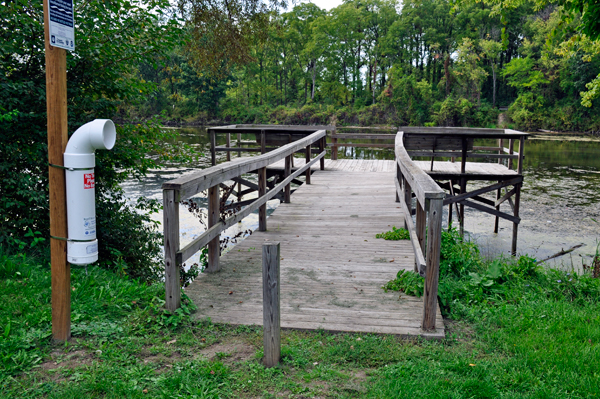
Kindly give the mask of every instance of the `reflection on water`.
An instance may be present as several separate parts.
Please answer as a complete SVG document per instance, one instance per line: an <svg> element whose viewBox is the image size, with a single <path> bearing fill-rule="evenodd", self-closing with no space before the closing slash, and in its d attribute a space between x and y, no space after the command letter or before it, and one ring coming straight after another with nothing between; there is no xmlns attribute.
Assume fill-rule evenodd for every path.
<svg viewBox="0 0 600 399"><path fill-rule="evenodd" d="M525 180L521 204L518 251L542 259L562 250L583 242L587 245L567 255L556 259L553 264L578 269L583 261L589 264L600 236L600 196L600 142L574 137L563 140L555 140L551 138L533 136L526 141L524 167ZM170 165L158 171L152 171L143 181L129 180L123 186L127 194L133 198L144 196L158 199L162 197L161 186L163 182L204 168L210 165L208 134L204 128L179 128L180 136L179 141L207 154L191 165ZM465 227L470 236L478 242L484 255L509 254L512 232L512 223L500 220L500 231L498 235L493 234L494 217L467 207ZM339 159L394 159L393 149L353 147L339 147L338 154ZM186 244L203 231L198 221L185 209L181 209L182 246ZM256 213L245 219L243 223L231 227L225 234L232 236L243 230L257 228L258 220ZM491 146L496 145L496 140L479 140L476 145ZM206 196L200 194L193 199L206 207ZM273 200L268 203L268 213L273 212L279 201ZM254 135L242 135L242 141L256 143ZM351 140L356 143L382 143L374 140ZM225 135L217 135L217 144L225 144ZM226 153L216 153L220 163L226 159ZM501 210L510 214L509 204L504 203ZM231 138L233 147L238 137L232 133ZM231 153L232 158L237 157L237 153ZM158 215L156 220L161 220L162 216ZM255 179L254 175L250 175L249 179Z"/></svg>

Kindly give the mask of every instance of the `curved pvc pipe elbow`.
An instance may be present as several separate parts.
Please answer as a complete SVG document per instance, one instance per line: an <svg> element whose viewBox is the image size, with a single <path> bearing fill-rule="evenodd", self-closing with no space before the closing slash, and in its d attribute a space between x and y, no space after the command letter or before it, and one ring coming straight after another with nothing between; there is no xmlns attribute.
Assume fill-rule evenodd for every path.
<svg viewBox="0 0 600 399"><path fill-rule="evenodd" d="M112 149L116 141L116 131L114 123L109 119L97 119L82 126L76 130L69 140L64 154L65 166L74 168L87 167L95 167L94 152L98 149Z"/></svg>
<svg viewBox="0 0 600 399"><path fill-rule="evenodd" d="M114 123L109 119L97 119L84 125L77 129L69 140L66 148L65 153L76 154L87 154L92 153L97 149L105 149L109 150L113 148L116 140L116 131Z"/></svg>

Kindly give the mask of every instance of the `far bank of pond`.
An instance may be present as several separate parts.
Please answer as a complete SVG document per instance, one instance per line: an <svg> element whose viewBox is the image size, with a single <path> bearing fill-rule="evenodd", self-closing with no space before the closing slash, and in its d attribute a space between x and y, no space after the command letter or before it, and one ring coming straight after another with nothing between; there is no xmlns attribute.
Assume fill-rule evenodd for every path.
<svg viewBox="0 0 600 399"><path fill-rule="evenodd" d="M519 252L541 259L581 243L585 245L569 254L548 262L553 265L579 270L583 262L589 264L600 239L600 140L589 136L534 134L526 141L524 167L525 183L523 189L520 215L522 220L519 229ZM501 220L499 234L493 234L494 217L467 207L465 227L471 238L477 241L484 255L492 257L501 254L508 256L513 224ZM210 165L208 157L203 157L196 165L175 165L151 173L141 182L130 180L124 186L127 194L133 198L144 196L161 199L161 186L163 182ZM339 158L364 159L395 159L392 149L381 149L342 147L339 151ZM208 147L208 139L204 128L182 128L181 141L205 151ZM182 245L190 241L204 229L191 214L181 211ZM226 233L232 235L247 229L255 229L258 223L256 215L252 215ZM269 202L269 214L278 206L278 200ZM201 206L206 204L205 198L199 197L195 199ZM158 215L156 219L161 220L163 215ZM219 153L220 157L225 158L224 153ZM507 203L504 210L509 211Z"/></svg>

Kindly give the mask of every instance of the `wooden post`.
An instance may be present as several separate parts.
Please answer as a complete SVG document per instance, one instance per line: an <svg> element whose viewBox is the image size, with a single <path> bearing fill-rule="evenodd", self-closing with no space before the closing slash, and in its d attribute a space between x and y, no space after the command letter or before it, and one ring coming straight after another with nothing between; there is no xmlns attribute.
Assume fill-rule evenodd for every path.
<svg viewBox="0 0 600 399"><path fill-rule="evenodd" d="M308 145L306 148L306 154L305 161L307 165L310 162L311 158L311 145ZM309 167L306 171L306 184L311 184L311 168Z"/></svg>
<svg viewBox="0 0 600 399"><path fill-rule="evenodd" d="M67 99L66 58L66 50L51 46L49 38L49 16L48 3L43 1L44 17L46 78L47 120L48 148L48 162L53 165L64 166L63 156L68 140ZM52 316L52 332L54 341L63 342L71 339L71 329L70 316L71 308L70 265L67 261L66 241L52 238L50 242L51 258L51 294ZM63 169L49 166L49 191L50 237L68 238L67 226L66 193L65 173Z"/></svg>
<svg viewBox="0 0 600 399"><path fill-rule="evenodd" d="M514 213L514 217L519 217L520 199L520 195L522 183L520 183L515 185L516 190L515 194ZM513 223L513 233L511 249L511 255L516 257L517 245L518 223Z"/></svg>
<svg viewBox="0 0 600 399"><path fill-rule="evenodd" d="M219 186L216 185L209 188L208 193L208 228L210 228L218 223L219 223L220 213L220 205ZM219 260L220 256L220 235L210 241L208 245L208 265L205 271L208 272L216 272L220 270Z"/></svg>
<svg viewBox="0 0 600 399"><path fill-rule="evenodd" d="M459 215L460 215L459 220L459 232L461 237L464 237L464 230L465 212L465 208L464 204L461 203L459 207L460 208ZM461 177L460 182L460 194L466 193L467 181L465 177Z"/></svg>
<svg viewBox="0 0 600 399"><path fill-rule="evenodd" d="M524 145L525 137L521 136L519 144L519 155L517 167L517 173L522 176L523 172ZM516 190L515 194L514 213L514 217L519 217L520 203L520 195L522 183L520 183L515 185ZM518 223L513 223L513 235L512 239L511 252L512 256L516 256L517 246Z"/></svg>
<svg viewBox="0 0 600 399"><path fill-rule="evenodd" d="M319 140L319 153L322 153L326 147L326 137L323 137L323 138ZM320 170L324 170L325 168L325 157L322 157L320 160Z"/></svg>
<svg viewBox="0 0 600 399"><path fill-rule="evenodd" d="M411 188L407 180L403 178L404 198L407 208L409 212L408 215L405 215L406 218L412 218L412 193ZM405 221L405 229L408 229L408 226Z"/></svg>
<svg viewBox="0 0 600 399"><path fill-rule="evenodd" d="M337 160L338 158L338 150L337 145L338 141L336 137L332 137L332 143L331 160ZM333 136L336 135L336 128L334 127L332 134Z"/></svg>
<svg viewBox="0 0 600 399"><path fill-rule="evenodd" d="M178 194L173 190L163 190L163 206L164 240L165 266L165 288L166 292L165 299L165 306L168 310L173 311L180 307L180 270L179 265L176 260L176 255L180 245L179 226L179 203L175 201Z"/></svg>
<svg viewBox="0 0 600 399"><path fill-rule="evenodd" d="M226 135L226 147L229 148L231 147L231 140L230 133L229 131ZM229 151L227 151L226 156L227 161L231 161L231 155Z"/></svg>
<svg viewBox="0 0 600 399"><path fill-rule="evenodd" d="M509 154L512 155L514 154L514 139L510 139L509 144ZM508 161L508 168L511 169L513 168L513 161L514 160L510 159Z"/></svg>
<svg viewBox="0 0 600 399"><path fill-rule="evenodd" d="M258 169L258 179L259 189L258 196L260 197L266 194L267 184L266 167ZM265 203L259 207L259 231L267 231L267 204Z"/></svg>
<svg viewBox="0 0 600 399"><path fill-rule="evenodd" d="M266 152L266 139L265 130L261 130L261 138L260 136L261 142L261 154L267 153Z"/></svg>
<svg viewBox="0 0 600 399"><path fill-rule="evenodd" d="M209 132L210 139L211 163L212 166L216 165L216 132L211 129L207 132Z"/></svg>
<svg viewBox="0 0 600 399"><path fill-rule="evenodd" d="M402 182L402 175L401 170L398 164L397 160L395 160L396 168L396 179L400 187L402 187L403 183ZM396 198L395 202L400 202L400 200L397 190L396 192Z"/></svg>
<svg viewBox="0 0 600 399"><path fill-rule="evenodd" d="M242 192L242 186L240 182L238 182L237 187L237 198L239 203L242 199L241 190ZM241 148L241 133L237 133L237 144L238 148ZM238 150L238 158L241 157L241 152L242 151Z"/></svg>
<svg viewBox="0 0 600 399"><path fill-rule="evenodd" d="M274 367L279 363L281 350L280 317L280 243L264 243L262 250L263 299L263 333L264 355L264 365L267 367Z"/></svg>
<svg viewBox="0 0 600 399"><path fill-rule="evenodd" d="M292 155L288 155L285 159L285 165L284 178L286 178L290 176L291 172L291 163ZM291 201L291 182L285 186L284 191L284 203L290 203Z"/></svg>
<svg viewBox="0 0 600 399"><path fill-rule="evenodd" d="M494 231L495 234L497 234L499 230L499 216L495 216ZM497 201L501 198L502 194L502 190L503 189L499 188L496 193L496 201ZM495 207L496 211L499 211L500 209L500 205L499 205ZM498 183L501 183L501 181L498 181Z"/></svg>
<svg viewBox="0 0 600 399"><path fill-rule="evenodd" d="M443 205L443 199L430 199L429 214L428 221L426 251L426 272L424 290L424 306L422 328L424 330L434 330L436 327L437 299L439 275L439 266L441 242L442 209Z"/></svg>
<svg viewBox="0 0 600 399"><path fill-rule="evenodd" d="M417 199L416 208L416 231L421 250L427 256L426 247L426 226L427 218L426 213L423 207ZM418 267L415 259L415 272L419 273Z"/></svg>

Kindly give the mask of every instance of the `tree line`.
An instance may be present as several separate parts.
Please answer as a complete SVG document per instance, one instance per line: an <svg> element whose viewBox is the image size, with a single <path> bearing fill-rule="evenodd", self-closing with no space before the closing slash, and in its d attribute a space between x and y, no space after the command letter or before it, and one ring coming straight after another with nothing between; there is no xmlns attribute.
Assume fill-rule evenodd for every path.
<svg viewBox="0 0 600 399"><path fill-rule="evenodd" d="M587 88L600 72L600 45L578 31L581 21L578 15L567 21L563 6L522 1L515 6L499 12L493 4L464 2L458 7L448 0L348 0L328 12L311 3L298 4L289 12L271 11L257 30L248 29L245 46L216 60L198 59L206 36L194 36L195 26L188 23L184 28L190 38L174 49L162 68L140 68L141 77L156 83L156 89L144 112L154 113L163 110L173 119L231 122L340 123L490 127L497 124L498 107L508 107L513 126L525 130L545 129L575 131L600 131L600 118L593 88Z"/></svg>

